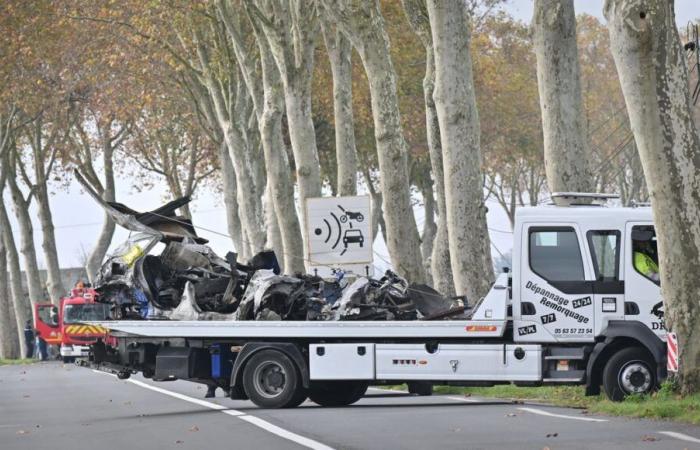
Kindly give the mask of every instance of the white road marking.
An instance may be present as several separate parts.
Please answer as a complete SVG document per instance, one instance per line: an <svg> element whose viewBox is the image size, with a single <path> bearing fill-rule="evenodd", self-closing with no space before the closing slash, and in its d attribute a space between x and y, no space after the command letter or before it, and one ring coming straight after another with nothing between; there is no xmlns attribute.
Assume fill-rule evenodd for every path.
<svg viewBox="0 0 700 450"><path fill-rule="evenodd" d="M459 397L449 396L445 398L447 398L453 400L472 403L476 403L479 401L474 399L463 397Z"/></svg>
<svg viewBox="0 0 700 450"><path fill-rule="evenodd" d="M316 441L299 435L286 430L262 419L258 417L249 415L240 416L240 419L257 426L267 431L311 449L318 450L333 450L332 448Z"/></svg>
<svg viewBox="0 0 700 450"><path fill-rule="evenodd" d="M591 422L606 422L609 420L596 418L586 417L582 417L565 415L557 414L542 410L539 409L522 407L517 409L539 415L540 415L565 419L574 420L586 421Z"/></svg>
<svg viewBox="0 0 700 450"><path fill-rule="evenodd" d="M171 391L136 380L128 379L127 381L138 386L207 408L218 411L231 416L236 417L260 428L268 432L313 450L334 450L333 448L312 439L305 437L284 429L258 417L252 416L240 411L233 409L214 403L194 398L186 395ZM113 376L115 375L95 370L94 372Z"/></svg>
<svg viewBox="0 0 700 450"><path fill-rule="evenodd" d="M695 443L700 443L700 439L689 436L682 433L669 431L659 431L659 433L677 439Z"/></svg>
<svg viewBox="0 0 700 450"><path fill-rule="evenodd" d="M186 395L171 391L142 382L141 381L128 379L127 381L138 386L173 397L182 400L195 404L209 408L215 410L228 410L228 408L224 406L214 403L194 398Z"/></svg>

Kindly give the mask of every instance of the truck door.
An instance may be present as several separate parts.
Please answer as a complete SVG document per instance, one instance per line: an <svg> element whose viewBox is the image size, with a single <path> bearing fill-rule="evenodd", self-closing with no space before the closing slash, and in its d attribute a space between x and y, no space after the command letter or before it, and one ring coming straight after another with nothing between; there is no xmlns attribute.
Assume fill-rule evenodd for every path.
<svg viewBox="0 0 700 450"><path fill-rule="evenodd" d="M631 222L627 223L625 237L627 251L625 255L623 265L625 273L625 320L642 322L661 338L665 339L666 332L664 322L664 312L660 289L660 282L658 270L658 255L655 229L652 223Z"/></svg>
<svg viewBox="0 0 700 450"><path fill-rule="evenodd" d="M35 327L39 336L43 339L50 345L59 345L61 342L61 334L58 319L58 310L53 304L35 304Z"/></svg>
<svg viewBox="0 0 700 450"><path fill-rule="evenodd" d="M609 320L624 320L624 303L625 285L621 275L621 265L622 243L621 230L590 230L586 232L586 236L595 277L595 281L593 281L595 326L594 332L597 337L607 325Z"/></svg>
<svg viewBox="0 0 700 450"><path fill-rule="evenodd" d="M560 224L548 226L524 224L521 254L520 311L514 311L514 340L522 342L590 342L594 337L593 290L593 283L585 281L593 279L589 267L584 261L585 253L581 234L576 224Z"/></svg>

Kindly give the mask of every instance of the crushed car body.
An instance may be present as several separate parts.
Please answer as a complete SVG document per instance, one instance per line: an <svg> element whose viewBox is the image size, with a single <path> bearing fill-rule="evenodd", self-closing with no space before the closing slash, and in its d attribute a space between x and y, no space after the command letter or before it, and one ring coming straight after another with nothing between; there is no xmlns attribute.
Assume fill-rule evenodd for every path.
<svg viewBox="0 0 700 450"><path fill-rule="evenodd" d="M198 236L190 220L175 214L176 210L191 201L188 197L177 199L149 212L138 212L120 203L104 201L89 185L77 171L76 179L117 223L131 232L129 239L108 256L94 279L99 302L110 304L111 319L178 320L229 320L233 321L270 320L312 321L323 320L430 320L450 318L465 318L465 303L460 299L446 298L427 285L411 285L404 279L389 270L381 279L362 277L351 280L340 273L332 280L306 274L282 275L276 255L270 249L260 252L244 264L238 261L236 252L228 252L223 259L205 244L209 241Z"/></svg>

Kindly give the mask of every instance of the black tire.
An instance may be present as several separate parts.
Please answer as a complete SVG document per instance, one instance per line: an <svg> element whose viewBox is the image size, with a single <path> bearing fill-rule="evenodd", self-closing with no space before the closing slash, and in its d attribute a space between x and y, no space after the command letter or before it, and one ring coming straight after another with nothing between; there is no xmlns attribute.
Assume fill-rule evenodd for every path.
<svg viewBox="0 0 700 450"><path fill-rule="evenodd" d="M657 390L656 365L648 351L639 347L633 347L620 350L609 359L603 371L603 388L609 400L619 402L629 395L636 394L647 394Z"/></svg>
<svg viewBox="0 0 700 450"><path fill-rule="evenodd" d="M298 369L290 358L283 353L275 350L261 350L250 357L243 370L243 387L246 394L251 401L258 406L265 408L288 408L297 406L305 400L306 395Z"/></svg>
<svg viewBox="0 0 700 450"><path fill-rule="evenodd" d="M62 356L62 362L65 364L70 364L74 362L75 362L75 357L64 356L63 358Z"/></svg>
<svg viewBox="0 0 700 450"><path fill-rule="evenodd" d="M308 396L311 400L321 406L329 407L346 406L354 403L361 399L366 393L368 386L368 382L364 381L350 381L343 380L339 381L332 381L314 382L310 387Z"/></svg>
<svg viewBox="0 0 700 450"><path fill-rule="evenodd" d="M433 387L432 383L423 381L415 381L407 383L408 387L409 394L414 394L420 396L431 396L433 393Z"/></svg>

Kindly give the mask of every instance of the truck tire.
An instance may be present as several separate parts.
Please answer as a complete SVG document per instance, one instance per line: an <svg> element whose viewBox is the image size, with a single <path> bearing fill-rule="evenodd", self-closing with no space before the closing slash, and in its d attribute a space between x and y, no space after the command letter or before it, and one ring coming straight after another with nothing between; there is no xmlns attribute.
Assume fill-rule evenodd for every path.
<svg viewBox="0 0 700 450"><path fill-rule="evenodd" d="M331 381L315 382L310 386L309 393L309 398L320 406L329 407L346 406L354 403L361 399L366 393L368 386L368 382L364 381L349 381L344 380L340 381Z"/></svg>
<svg viewBox="0 0 700 450"><path fill-rule="evenodd" d="M609 359L603 371L603 387L608 398L613 401L621 401L629 395L650 393L657 388L656 371L655 364L648 352L640 347L633 347L620 350Z"/></svg>
<svg viewBox="0 0 700 450"><path fill-rule="evenodd" d="M415 381L407 383L409 393L420 396L431 396L433 393L433 387L432 383L423 381Z"/></svg>
<svg viewBox="0 0 700 450"><path fill-rule="evenodd" d="M70 364L74 362L75 362L75 357L63 356L62 358L62 362L65 364Z"/></svg>
<svg viewBox="0 0 700 450"><path fill-rule="evenodd" d="M250 400L258 406L265 408L285 408L296 407L306 399L306 392L302 384L302 380L297 368L291 359L282 352L267 349L260 351L251 356L244 367L242 379L244 391Z"/></svg>

